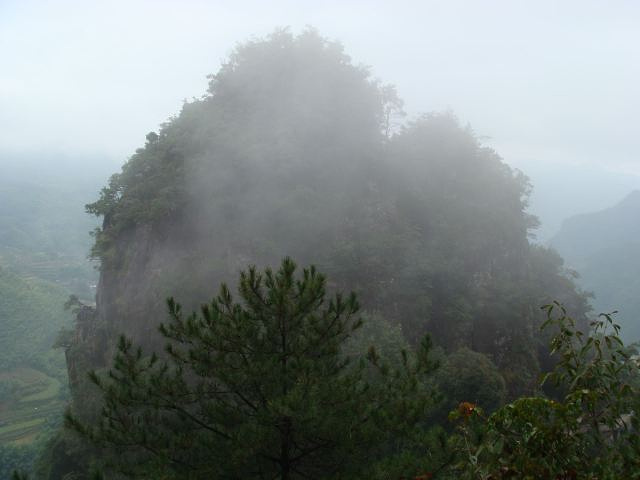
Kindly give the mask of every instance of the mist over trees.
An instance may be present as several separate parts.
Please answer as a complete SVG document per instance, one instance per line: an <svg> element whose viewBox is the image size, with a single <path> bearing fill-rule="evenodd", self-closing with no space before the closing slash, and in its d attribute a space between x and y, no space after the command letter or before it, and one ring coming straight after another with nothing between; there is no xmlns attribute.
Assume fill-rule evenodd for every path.
<svg viewBox="0 0 640 480"><path fill-rule="evenodd" d="M545 313L539 307L557 300L570 312L572 333L589 323L590 303L556 252L530 242L538 222L527 210L531 186L525 174L510 167L450 113L433 113L407 120L397 90L372 77L368 69L354 64L341 46L308 29L297 36L285 30L240 44L210 80L204 96L185 103L180 113L152 132L86 210L102 219L91 254L101 267L95 307L80 304L75 331L65 346L73 398L67 423L95 443L90 448L69 431L62 432L49 448L50 465L41 465L39 476L49 479L75 471L84 475L114 456L115 449L100 457L94 447L134 440L141 449L126 457L132 477L162 471L170 478L199 478L222 473L206 454L209 446L250 478L262 478L284 459L268 449L283 438L283 418L301 420L303 433L322 431L325 471L319 466L281 478L337 478L342 470L328 468L335 452L359 454L364 444L380 456L372 478L393 478L437 471L461 474L454 454L463 438L480 449L482 437L449 437L448 411L464 402L460 417L466 420L482 410L489 413L518 398L548 394L566 403L574 421L580 415L564 386L540 385L539 375L555 367L548 343L567 331L560 321L541 333ZM303 398L283 394L259 407L260 424L242 423L248 430L229 443L208 435L192 437L193 420L232 430L236 424L225 424L243 401L250 411L255 399L238 387L230 404L207 389L235 385L230 371L235 368L253 382L280 385L294 380L275 370L263 371L240 354L247 348L262 347L273 325L302 318L304 326L297 338L329 361L316 364L302 354L293 378L317 380L347 403L343 412L352 420L368 410L368 394L407 392L405 410L425 398L433 400L413 425L382 445L369 443L373 432L334 423L323 389ZM284 257L322 271L322 296L354 290L365 320L358 337L338 332L339 342L323 344L314 336L328 318L297 303L307 292L285 267L272 274ZM420 356L425 334L435 346L430 352L441 368L403 382L375 377L376 357L396 372ZM240 288L243 305L235 305L223 290L200 314L182 317L210 300L221 283ZM354 371L338 367L345 358L366 359L370 343L380 345L349 385L343 383ZM251 286L251 273L236 277L250 265L269 279L267 298ZM371 388L362 397L362 411L347 401L363 384ZM568 476L575 463L551 465L545 472ZM250 470L252 448L272 459ZM499 459L485 457L485 476L497 473ZM170 303L170 325L157 329L167 318L165 299L172 296L183 307ZM387 422L397 414L397 402L382 410ZM534 413L527 408L510 410L519 420ZM311 442L290 449L294 456L314 447ZM530 472L513 456L513 471ZM629 400L609 417L616 420L630 404ZM273 369L278 356L261 356ZM314 412L314 418L303 416L302 405ZM359 444L343 446L344 435ZM572 460L586 458L587 446ZM329 424L313 424L318 414ZM175 463L195 461L183 469Z"/></svg>
<svg viewBox="0 0 640 480"><path fill-rule="evenodd" d="M451 114L431 114L401 125L397 124L402 103L391 88L370 77L367 69L354 65L341 47L310 30L296 36L284 31L239 46L217 74L211 76L208 91L202 99L190 102L157 133L149 133L145 146L136 152L87 211L104 217L104 227L96 233L94 255L101 260L103 306L116 309L105 320L139 340L148 335L149 321L133 316L131 302L146 312L144 318L162 318L157 299L173 295L194 307L210 294L210 286L230 279L247 264L274 265L287 254L303 264L313 263L331 276L337 287L355 289L366 307L401 325L410 342L428 331L446 351L465 346L489 355L508 378L512 394L531 390L537 370L537 307L552 295L564 301L580 318L588 309L586 301L563 271L561 258L528 242L527 236L537 221L525 211L530 188L525 175L508 167L493 150L482 147L469 128L463 128Z"/></svg>

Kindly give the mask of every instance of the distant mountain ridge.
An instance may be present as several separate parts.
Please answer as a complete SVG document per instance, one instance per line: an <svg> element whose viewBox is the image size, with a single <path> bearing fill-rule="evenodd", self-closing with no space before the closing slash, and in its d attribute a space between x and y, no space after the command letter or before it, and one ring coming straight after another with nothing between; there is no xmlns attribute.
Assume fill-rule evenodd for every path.
<svg viewBox="0 0 640 480"><path fill-rule="evenodd" d="M559 232L551 241L551 245L561 253L567 261L581 263L590 256L614 246L640 242L640 190L635 190L613 207L601 211L573 216L564 221Z"/></svg>
<svg viewBox="0 0 640 480"><path fill-rule="evenodd" d="M595 294L594 307L598 312L619 311L618 319L623 326L623 332L628 339L640 340L640 190L634 190L619 203L607 209L592 213L579 215L567 219L558 233L550 243L565 259L569 267L577 270L581 277L580 283Z"/></svg>

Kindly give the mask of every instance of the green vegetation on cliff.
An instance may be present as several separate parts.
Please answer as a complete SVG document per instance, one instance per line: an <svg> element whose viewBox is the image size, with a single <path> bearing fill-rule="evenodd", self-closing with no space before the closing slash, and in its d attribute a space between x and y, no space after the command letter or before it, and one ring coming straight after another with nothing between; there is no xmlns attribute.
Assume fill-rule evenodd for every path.
<svg viewBox="0 0 640 480"><path fill-rule="evenodd" d="M431 335L445 372L467 378L466 384L478 386L472 399L491 411L522 395L540 394L538 375L554 366L547 346L550 333L539 333L544 316L538 306L558 298L582 326L588 322L589 303L554 252L528 242L537 220L526 212L530 186L526 175L507 166L496 152L486 147L451 114L429 114L401 124L402 102L393 89L372 78L367 68L355 66L340 46L309 30L295 37L285 30L238 46L217 74L211 76L207 94L184 105L180 113L146 137L145 145L135 152L87 210L103 219L103 226L95 231L94 257L100 261L100 280L96 310L79 324L66 352L74 379L72 413L83 423L95 420L100 397L83 382L85 371L104 369L118 349L117 338L123 333L146 351L161 351L166 340L156 330L165 316L164 299L175 295L189 312L210 295L212 285L234 282L238 271L253 263L258 269L273 266L288 256L327 273L329 292L354 290L375 323L368 334L389 346L389 364L399 363L394 344L416 349L425 334ZM405 445L407 452L432 450L431 465L448 462L442 405L453 405L469 393L469 387L438 375L425 380L425 389L442 397L444 403L426 415ZM121 349L119 362L147 361ZM78 447L61 441L56 445L68 453ZM122 400L107 386L107 399ZM381 325L392 325L387 335ZM83 457L76 452L72 463ZM75 465L66 470L89 468Z"/></svg>
<svg viewBox="0 0 640 480"><path fill-rule="evenodd" d="M528 244L528 236L537 221L525 211L530 187L525 175L508 167L494 151L481 145L469 128L462 128L450 114L433 114L399 126L402 103L392 89L371 78L366 68L354 66L340 45L327 41L311 30L294 37L286 31L239 46L211 81L205 97L185 104L180 114L152 133L87 210L104 218L103 227L97 231L93 254L101 260L103 304L98 306L98 317L117 332L124 332L153 347L152 327L162 315L162 299L174 294L195 308L212 284L231 280L245 264L272 265L287 254L306 264L311 262L330 274L337 288L354 289L366 305L393 323L401 324L408 341L415 343L426 331L448 352L464 347L488 355L507 381L509 395L533 390L545 342L535 337L541 317L537 307L555 296L583 322L589 305L564 271L561 259L545 249Z"/></svg>

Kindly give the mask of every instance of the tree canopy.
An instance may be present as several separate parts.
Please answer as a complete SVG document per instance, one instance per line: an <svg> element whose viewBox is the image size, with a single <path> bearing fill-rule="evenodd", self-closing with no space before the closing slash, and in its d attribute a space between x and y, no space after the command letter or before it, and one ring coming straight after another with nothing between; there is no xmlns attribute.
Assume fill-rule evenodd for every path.
<svg viewBox="0 0 640 480"><path fill-rule="evenodd" d="M311 267L296 275L296 264L285 258L278 271L250 269L241 273L238 290L240 302L236 304L227 286L223 284L218 295L198 313L186 314L172 298L168 302L170 322L159 327L167 341L166 360L155 355L147 356L122 337L113 366L107 376L94 373L91 377L104 396L104 408L96 425L86 425L70 415L67 423L100 446L112 447L111 458L119 470L134 478L157 476L176 479L235 478L272 478L291 479L360 478L364 471L372 471L381 453L393 455L392 438L423 418L434 397L421 380L431 369L427 342L412 359L407 351L397 352L404 359L398 368L391 368L380 359L372 345L368 350L344 354L343 347L362 322L356 315L359 307L354 293L346 297L338 293L326 300L326 278ZM371 378L369 366L377 373Z"/></svg>

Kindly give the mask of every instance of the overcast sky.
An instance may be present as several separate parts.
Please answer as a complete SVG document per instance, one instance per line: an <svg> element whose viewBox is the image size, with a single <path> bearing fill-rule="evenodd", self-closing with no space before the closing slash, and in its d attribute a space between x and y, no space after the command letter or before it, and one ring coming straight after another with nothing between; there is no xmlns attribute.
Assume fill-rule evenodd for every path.
<svg viewBox="0 0 640 480"><path fill-rule="evenodd" d="M161 1L26 1L0 0L0 153L3 158L18 153L41 153L107 158L120 165L143 142L146 134L179 110L183 100L204 94L207 73L214 73L237 42L270 33L275 27L290 26L294 33L311 24L325 36L341 41L355 62L369 65L375 76L396 86L409 114L450 109L510 163L530 173L545 201L552 202L554 193L546 194L551 176L561 188L564 177L579 169L583 179L574 181L578 204L586 211L628 193L611 189L640 187L640 15L640 1L537 0L523 1L320 1ZM592 190L600 179L605 193L579 196L588 177ZM565 205L558 216L576 212Z"/></svg>

